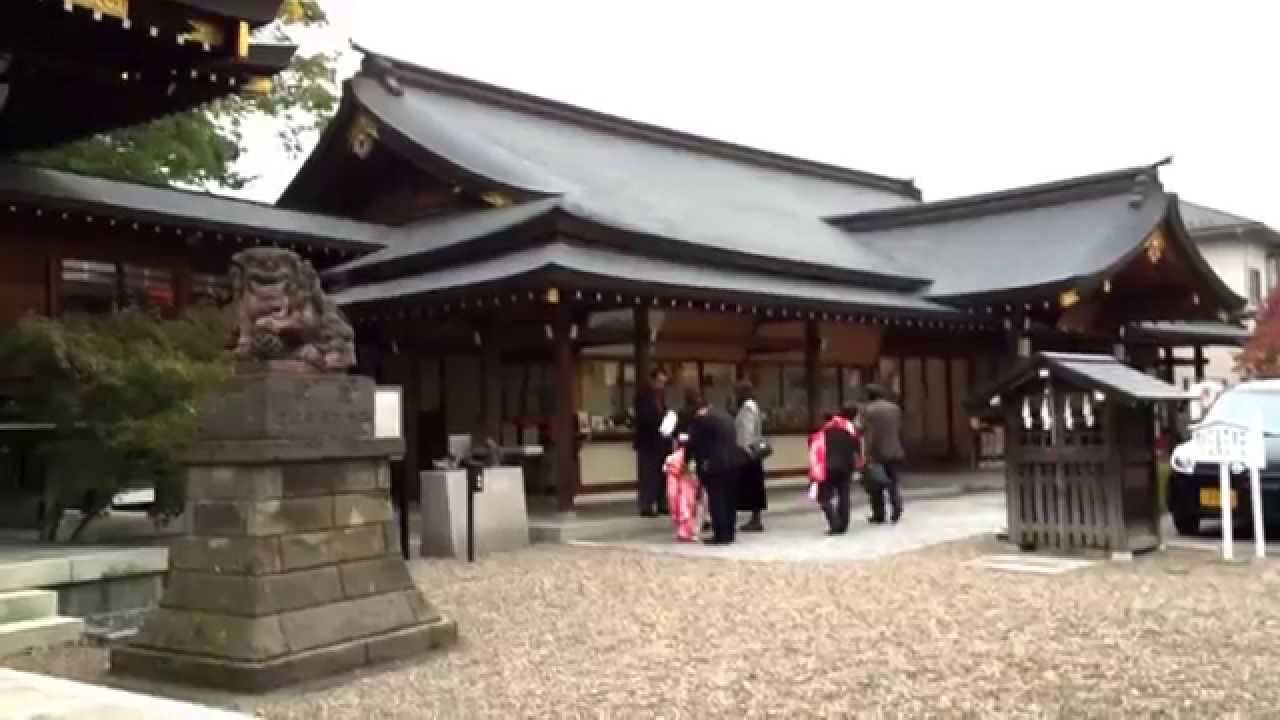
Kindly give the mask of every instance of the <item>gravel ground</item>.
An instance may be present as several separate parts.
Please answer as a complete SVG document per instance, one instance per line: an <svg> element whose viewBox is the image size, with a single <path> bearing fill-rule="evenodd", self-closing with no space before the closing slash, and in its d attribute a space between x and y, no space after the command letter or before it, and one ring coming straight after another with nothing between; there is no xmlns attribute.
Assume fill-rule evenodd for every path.
<svg viewBox="0 0 1280 720"><path fill-rule="evenodd" d="M963 565L978 554L1008 551L991 541L967 541L880 560L853 564L771 564L682 558L621 550L548 546L491 557L474 566L444 561L418 564L415 573L431 599L461 622L462 642L448 653L327 688L270 696L257 707L261 716L281 719L479 717L904 717L1070 717L1280 717L1280 565L1222 566L1208 553L1180 549L1127 564L1108 564L1054 577L1000 574ZM102 673L103 651L77 647L4 661L15 667L86 678Z"/></svg>

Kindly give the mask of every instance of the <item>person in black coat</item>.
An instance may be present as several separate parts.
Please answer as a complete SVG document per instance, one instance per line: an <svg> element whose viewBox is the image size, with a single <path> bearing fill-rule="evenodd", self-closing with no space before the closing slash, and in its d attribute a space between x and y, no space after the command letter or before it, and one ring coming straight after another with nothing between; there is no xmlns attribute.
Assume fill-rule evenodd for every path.
<svg viewBox="0 0 1280 720"><path fill-rule="evenodd" d="M686 402L697 409L690 422L687 452L694 461L699 480L707 490L713 537L707 544L728 544L734 542L736 514L735 488L749 456L738 444L734 421L722 411L711 408L695 390L686 392Z"/></svg>
<svg viewBox="0 0 1280 720"><path fill-rule="evenodd" d="M637 498L640 516L648 517L667 513L666 481L663 466L666 458L673 450L673 440L660 434L660 426L667 411L665 393L668 377L661 368L655 368L650 374L649 384L637 390L634 407L635 412L634 443L637 465Z"/></svg>

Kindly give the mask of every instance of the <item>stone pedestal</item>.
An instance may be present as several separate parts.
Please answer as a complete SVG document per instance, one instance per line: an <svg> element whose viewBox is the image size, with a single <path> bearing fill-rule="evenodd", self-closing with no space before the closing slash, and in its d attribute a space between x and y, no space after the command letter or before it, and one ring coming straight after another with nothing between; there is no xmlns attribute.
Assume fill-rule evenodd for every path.
<svg viewBox="0 0 1280 720"><path fill-rule="evenodd" d="M169 581L163 598L131 645L112 651L111 671L153 679L258 693L383 661L407 657L454 641L457 627L438 613L414 586L401 556L390 500L388 456L402 452L402 442L373 438L373 382L354 376L266 374L235 377L201 412L200 442L189 453L188 504L191 532L171 547Z"/></svg>
<svg viewBox="0 0 1280 720"><path fill-rule="evenodd" d="M524 486L524 473L521 467L491 467L483 469L483 491L474 496L474 542L477 556L489 553L516 549L529 546L530 538ZM465 470L425 471L420 474L420 503L422 515L420 553L424 556L466 558L466 531L467 475Z"/></svg>

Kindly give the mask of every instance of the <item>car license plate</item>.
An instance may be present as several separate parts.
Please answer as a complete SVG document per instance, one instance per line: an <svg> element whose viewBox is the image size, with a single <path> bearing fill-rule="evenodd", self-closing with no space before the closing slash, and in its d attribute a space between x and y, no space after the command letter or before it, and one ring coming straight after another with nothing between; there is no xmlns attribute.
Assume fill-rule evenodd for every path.
<svg viewBox="0 0 1280 720"><path fill-rule="evenodd" d="M1200 502L1202 506L1217 508L1221 507L1221 496L1219 488L1200 488ZM1231 508L1236 509L1238 502L1237 491L1233 490L1230 493L1230 498Z"/></svg>

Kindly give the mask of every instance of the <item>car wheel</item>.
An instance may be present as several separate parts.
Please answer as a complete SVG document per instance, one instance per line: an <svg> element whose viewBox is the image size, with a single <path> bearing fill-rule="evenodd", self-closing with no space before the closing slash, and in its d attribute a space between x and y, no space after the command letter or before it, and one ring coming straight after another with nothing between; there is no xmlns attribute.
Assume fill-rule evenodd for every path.
<svg viewBox="0 0 1280 720"><path fill-rule="evenodd" d="M1187 536L1193 536L1198 535L1201 523L1201 517L1198 510L1189 510L1182 507L1173 509L1171 514L1175 528L1180 535Z"/></svg>

